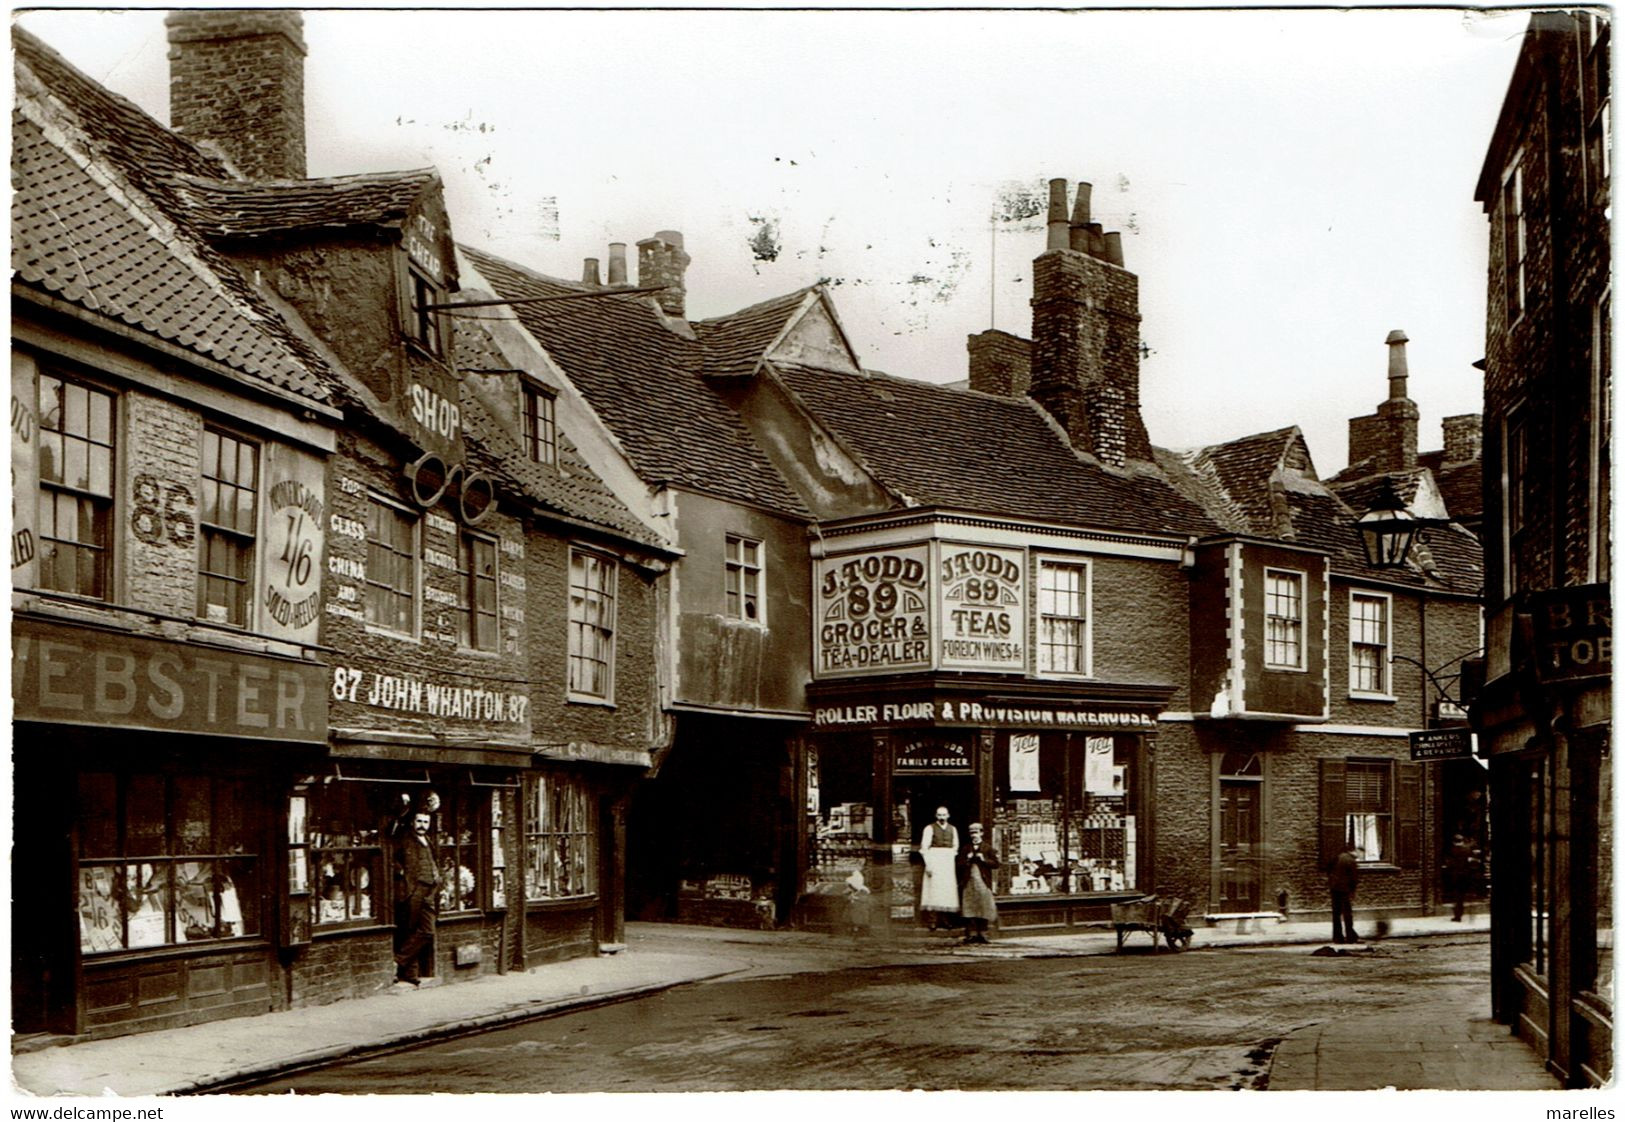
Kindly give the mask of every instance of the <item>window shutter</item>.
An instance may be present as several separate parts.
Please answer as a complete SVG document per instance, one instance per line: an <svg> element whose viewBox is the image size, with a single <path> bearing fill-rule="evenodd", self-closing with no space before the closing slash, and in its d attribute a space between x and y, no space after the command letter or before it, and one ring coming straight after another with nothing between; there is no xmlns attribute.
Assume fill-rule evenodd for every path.
<svg viewBox="0 0 1625 1122"><path fill-rule="evenodd" d="M404 245L394 256L397 312L396 326L398 334L401 338L411 338L413 330L412 295L410 274Z"/></svg>
<svg viewBox="0 0 1625 1122"><path fill-rule="evenodd" d="M1341 850L1345 837L1345 787L1347 768L1344 760L1321 759L1320 764L1320 858L1323 866L1329 866Z"/></svg>
<svg viewBox="0 0 1625 1122"><path fill-rule="evenodd" d="M1420 866L1421 852L1420 823L1421 795L1421 764L1401 762L1398 766L1398 814L1397 819L1398 835L1397 846L1398 864L1406 869Z"/></svg>

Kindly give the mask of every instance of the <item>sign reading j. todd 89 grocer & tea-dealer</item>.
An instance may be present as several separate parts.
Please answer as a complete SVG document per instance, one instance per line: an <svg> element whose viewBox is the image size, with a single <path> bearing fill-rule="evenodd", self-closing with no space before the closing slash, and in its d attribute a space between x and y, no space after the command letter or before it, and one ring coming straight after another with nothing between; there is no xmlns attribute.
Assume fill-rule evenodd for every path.
<svg viewBox="0 0 1625 1122"><path fill-rule="evenodd" d="M900 670L927 668L931 665L932 640L928 586L929 551L925 544L831 557L819 561L816 574L814 648L816 672L821 676L894 672Z"/></svg>

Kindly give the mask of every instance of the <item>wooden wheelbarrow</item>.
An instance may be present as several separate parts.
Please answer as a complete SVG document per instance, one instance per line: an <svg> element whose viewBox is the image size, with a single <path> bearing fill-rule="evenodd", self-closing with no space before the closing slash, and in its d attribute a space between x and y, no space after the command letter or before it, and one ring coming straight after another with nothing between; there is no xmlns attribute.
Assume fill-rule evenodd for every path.
<svg viewBox="0 0 1625 1122"><path fill-rule="evenodd" d="M1177 951L1188 947L1194 934L1185 921L1191 904L1178 898L1163 898L1152 895L1144 897L1137 901L1111 905L1112 921L1117 936L1117 952L1121 952L1129 934L1135 932L1149 933L1154 951L1160 937L1170 949Z"/></svg>

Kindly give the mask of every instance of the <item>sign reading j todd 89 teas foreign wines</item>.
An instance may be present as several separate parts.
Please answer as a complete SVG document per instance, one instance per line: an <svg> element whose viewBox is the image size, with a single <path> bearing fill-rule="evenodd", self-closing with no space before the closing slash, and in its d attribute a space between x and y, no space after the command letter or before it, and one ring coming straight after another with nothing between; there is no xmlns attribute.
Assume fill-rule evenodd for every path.
<svg viewBox="0 0 1625 1122"><path fill-rule="evenodd" d="M882 673L929 667L931 659L931 631L928 595L928 547L924 545L833 557L819 561L816 577L815 667L819 675Z"/></svg>
<svg viewBox="0 0 1625 1122"><path fill-rule="evenodd" d="M996 549L983 546L944 545L940 554L941 639L941 665L945 668L965 669L1020 670L1024 665L1024 556L1021 551Z"/></svg>

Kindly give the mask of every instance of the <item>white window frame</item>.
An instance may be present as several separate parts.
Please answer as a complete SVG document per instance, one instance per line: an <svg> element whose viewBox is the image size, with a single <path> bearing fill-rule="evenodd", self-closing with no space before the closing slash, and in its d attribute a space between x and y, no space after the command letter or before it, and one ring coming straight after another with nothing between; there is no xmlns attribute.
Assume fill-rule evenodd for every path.
<svg viewBox="0 0 1625 1122"><path fill-rule="evenodd" d="M367 619L365 623L366 632L417 642L421 640L423 616L423 564L422 560L423 516L406 505L373 491L366 491L362 497L367 501L405 514L412 521L412 541L409 555L412 563L412 617L410 631L403 632ZM362 611L365 620L367 587L370 582L364 582L362 589L363 602ZM366 544L370 547L372 543L369 538Z"/></svg>
<svg viewBox="0 0 1625 1122"><path fill-rule="evenodd" d="M1502 177L1500 201L1503 225L1503 246L1504 252L1515 246L1517 254L1515 269L1510 255L1503 263L1503 281L1506 286L1507 323L1508 329L1522 320L1527 310L1527 286L1526 267L1528 255L1526 202L1522 170L1523 153L1521 149L1512 159ZM1514 307L1514 281L1517 300Z"/></svg>
<svg viewBox="0 0 1625 1122"><path fill-rule="evenodd" d="M1093 673L1092 632L1094 616L1092 598L1093 565L1088 558L1070 555L1041 555L1036 558L1034 589L1034 633L1031 640L1034 648L1034 670L1036 676L1047 678L1080 679L1091 677ZM1045 624L1047 619L1070 620L1078 617L1044 612L1045 572L1056 568L1081 569L1080 594L1082 603L1081 670L1056 669L1045 665L1045 651L1051 644L1045 642Z"/></svg>
<svg viewBox="0 0 1625 1122"><path fill-rule="evenodd" d="M521 435L526 457L532 462L554 466L558 464L557 394L548 387L524 380L521 384Z"/></svg>
<svg viewBox="0 0 1625 1122"><path fill-rule="evenodd" d="M1307 667L1307 650L1308 646L1307 613L1308 574L1304 571L1265 567L1263 579L1263 615L1264 625L1263 644L1264 666L1267 670L1305 671ZM1271 581L1272 577L1289 578L1296 582L1298 613L1294 621L1297 627L1297 659L1295 663L1272 661L1270 655L1271 649L1270 622L1274 619L1291 619L1291 617L1273 615L1271 611Z"/></svg>
<svg viewBox="0 0 1625 1122"><path fill-rule="evenodd" d="M614 557L591 549L572 546L569 551L567 602L567 654L566 675L567 699L572 702L607 705L614 705L614 696L619 564ZM577 617L575 590L578 586L576 575L578 559L595 559L608 572L607 593L609 604L609 617L607 628ZM605 667L604 693L600 694L576 688L574 670L577 660L595 657L580 649L578 626L598 628L607 635L607 652L603 660Z"/></svg>
<svg viewBox="0 0 1625 1122"><path fill-rule="evenodd" d="M500 654L502 649L501 541L495 536L465 528L460 529L456 546L458 563L459 595L465 602L460 610L459 630L466 628L466 636L459 634L459 650L464 653L486 656ZM475 543L487 544L492 552L494 567L490 579L494 597L492 614L495 624L494 644L489 647L478 646L477 579L473 568L475 561Z"/></svg>
<svg viewBox="0 0 1625 1122"><path fill-rule="evenodd" d="M765 549L763 541L740 533L725 532L724 581L724 614L727 618L762 627L766 627L766 595ZM744 586L746 573L755 573L755 589L748 602ZM754 550L754 561L745 559L747 547ZM755 613L751 614L745 606L750 602L754 603ZM737 615L730 601L731 595L738 606Z"/></svg>
<svg viewBox="0 0 1625 1122"><path fill-rule="evenodd" d="M1349 593L1348 616L1348 687L1351 698L1394 701L1392 686L1393 605L1391 594L1351 589ZM1379 645L1359 642L1355 638L1356 601L1364 600L1381 604L1383 633L1378 662L1380 680L1379 687L1374 690L1358 686L1356 679L1355 651L1357 647Z"/></svg>

